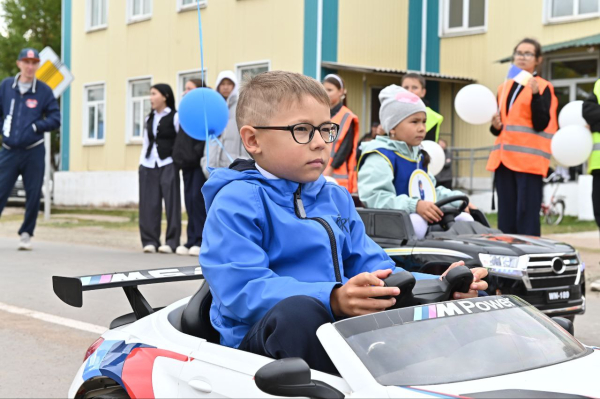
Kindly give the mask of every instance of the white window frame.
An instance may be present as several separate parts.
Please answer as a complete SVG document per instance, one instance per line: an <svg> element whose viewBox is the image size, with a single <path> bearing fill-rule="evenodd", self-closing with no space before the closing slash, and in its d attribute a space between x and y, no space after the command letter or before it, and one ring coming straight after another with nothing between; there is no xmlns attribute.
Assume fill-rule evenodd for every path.
<svg viewBox="0 0 600 399"><path fill-rule="evenodd" d="M132 144L137 145L143 143L143 131L145 120L146 115L143 114L143 105L142 108L142 118L144 121L142 124L142 131L139 137L134 137L133 134L133 126L132 128L133 121L132 117L133 111L132 84L136 82L146 80L150 80L150 85L153 86L153 78L152 74L147 76L140 76L127 79L126 86L126 91L127 95L126 100L126 131L126 144Z"/></svg>
<svg viewBox="0 0 600 399"><path fill-rule="evenodd" d="M153 9L153 0L149 0L150 4L150 12L146 14L138 15L134 16L133 11L134 1L140 1L138 0L127 0L126 4L127 10L126 9L127 22L128 24L140 22L152 19Z"/></svg>
<svg viewBox="0 0 600 399"><path fill-rule="evenodd" d="M582 14L578 14L579 8L579 0L573 0L574 6L574 12L571 16L555 17L552 16L552 10L553 0L544 0L543 7L543 24L548 25L555 24L568 23L582 21L591 19L600 18L600 0L597 0L599 4L598 7L598 12L594 13Z"/></svg>
<svg viewBox="0 0 600 399"><path fill-rule="evenodd" d="M101 81L97 82L91 82L83 85L83 98L82 105L83 103L82 145L85 146L95 146L104 145L106 141L107 129L107 86L106 81ZM95 118L96 138L89 138L89 113L88 109L90 104L88 101L88 89L102 86L104 90L104 101L97 101L91 102L96 106L102 102L104 105L104 138L98 141L97 137L98 121L97 122L98 114L97 108L95 114Z"/></svg>
<svg viewBox="0 0 600 399"><path fill-rule="evenodd" d="M195 2L191 4L183 5L183 0L177 0L177 3L176 8L177 12L182 12L194 10L197 10L197 6ZM208 4L208 0L197 0L200 4L200 8L206 8Z"/></svg>
<svg viewBox="0 0 600 399"><path fill-rule="evenodd" d="M242 70L259 66L267 66L267 71L271 71L271 60L258 60L260 61L255 61L239 63L235 64L235 73L238 80L238 85L242 85ZM217 89L215 86L215 90Z"/></svg>
<svg viewBox="0 0 600 399"><path fill-rule="evenodd" d="M104 0L105 8L105 14L106 20L104 24L100 24L98 25L92 26L92 0L86 0L85 25L85 32L91 32L99 30L108 29L108 18L109 4L109 0Z"/></svg>
<svg viewBox="0 0 600 399"><path fill-rule="evenodd" d="M177 76L176 80L177 84L177 95L178 103L183 98L182 81L183 78L187 75L195 74L199 74L201 75L202 70L200 69L192 69L190 70L186 70L177 72ZM204 72L204 83L208 86L207 69L205 67Z"/></svg>
<svg viewBox="0 0 600 399"><path fill-rule="evenodd" d="M439 37L452 37L469 35L482 34L487 32L488 28L489 0L485 0L484 17L484 25L470 28L468 26L469 10L471 0L463 0L463 26L458 28L449 28L450 0L440 0L439 27Z"/></svg>
<svg viewBox="0 0 600 399"><path fill-rule="evenodd" d="M600 78L600 52L596 51L591 53L579 53L563 54L554 57L550 56L545 61L544 76L547 76L552 84L561 87L569 86L571 90L571 96L570 101L574 101L576 95L574 91L578 83L592 83L596 81ZM551 73L553 63L565 61L583 61L586 60L597 60L597 76L586 78L564 79L553 79Z"/></svg>

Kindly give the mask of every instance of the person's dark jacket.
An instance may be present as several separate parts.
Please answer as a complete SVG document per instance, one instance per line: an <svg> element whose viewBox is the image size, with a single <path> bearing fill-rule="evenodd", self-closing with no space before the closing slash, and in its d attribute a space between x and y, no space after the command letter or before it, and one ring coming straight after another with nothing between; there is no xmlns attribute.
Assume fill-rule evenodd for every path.
<svg viewBox="0 0 600 399"><path fill-rule="evenodd" d="M333 169L336 169L346 162L350 155L353 149L354 141L354 121L352 121L347 134L346 135L334 157L331 165ZM343 104L341 102L329 111L332 118L339 112Z"/></svg>
<svg viewBox="0 0 600 399"><path fill-rule="evenodd" d="M552 96L551 90L547 87L543 92L533 95L531 103L531 110L533 127L537 132L541 132L545 130L549 123L551 118L550 111ZM508 110L507 114L510 113L509 107L516 89L518 91L515 97L515 101L522 92L524 86L514 82L509 92L506 96L506 109ZM492 124L490 131L494 136L498 136L501 132L501 130L495 129Z"/></svg>
<svg viewBox="0 0 600 399"><path fill-rule="evenodd" d="M180 127L180 130L176 137L172 155L174 163L181 169L200 168L200 161L204 153L205 147L205 141L197 140L191 137Z"/></svg>
<svg viewBox="0 0 600 399"><path fill-rule="evenodd" d="M445 163L442 170L439 174L435 176L437 183L446 183L452 181L452 163L451 152L448 148L444 150L445 156Z"/></svg>
<svg viewBox="0 0 600 399"><path fill-rule="evenodd" d="M597 97L593 91L584 102L582 108L582 116L590 126L590 130L593 132L600 132L600 105Z"/></svg>
<svg viewBox="0 0 600 399"><path fill-rule="evenodd" d="M0 122L2 126L1 132L3 132L4 125L6 118L10 113L12 100L14 99L14 108L12 114L12 120L9 138L3 135L3 145L7 148L28 148L42 142L44 138L44 132L49 132L60 127L60 110L51 88L41 81L34 79L31 88L24 94L20 93L18 84L19 73L15 76L4 79L0 85Z"/></svg>

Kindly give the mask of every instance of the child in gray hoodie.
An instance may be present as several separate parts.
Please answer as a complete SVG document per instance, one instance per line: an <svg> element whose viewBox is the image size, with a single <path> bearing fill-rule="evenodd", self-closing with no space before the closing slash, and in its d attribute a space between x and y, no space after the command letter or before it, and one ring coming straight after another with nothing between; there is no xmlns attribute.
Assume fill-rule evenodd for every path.
<svg viewBox="0 0 600 399"><path fill-rule="evenodd" d="M426 107L419 97L396 85L391 85L382 90L379 97L381 103L380 120L386 134L366 144L358 166L358 188L360 200L369 208L402 210L409 213L418 238L422 238L426 235L429 223L435 223L441 220L443 213L435 204L436 201L453 196L465 194L459 191L453 191L443 187L435 187L435 178L426 172L423 163L423 155L420 146L426 134ZM463 213L455 219L462 221L474 221L470 215ZM474 205L470 204L468 209L474 209Z"/></svg>

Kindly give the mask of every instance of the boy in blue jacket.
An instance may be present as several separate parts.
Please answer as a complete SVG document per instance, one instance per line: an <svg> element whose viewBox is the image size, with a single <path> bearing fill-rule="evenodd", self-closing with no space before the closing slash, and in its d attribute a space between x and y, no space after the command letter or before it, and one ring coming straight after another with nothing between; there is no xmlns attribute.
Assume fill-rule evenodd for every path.
<svg viewBox="0 0 600 399"><path fill-rule="evenodd" d="M254 160L237 160L227 169L215 169L203 189L208 212L200 257L203 273L211 289L213 300L210 314L212 323L221 336L221 344L277 359L291 357L302 357L312 369L333 373L335 368L315 334L319 326L337 319L383 311L395 303L395 299L373 299L373 297L400 294L397 287L383 287L383 279L390 275L393 269L400 270L383 250L365 234L365 228L349 194L344 188L325 181L322 176L339 126L330 122L329 101L326 93L317 80L295 73L274 71L257 75L241 90L237 111L237 120L244 146ZM488 284L480 280L488 274L484 268L475 269L472 290L461 298L477 296L477 290L485 290ZM438 277L414 273L417 279Z"/></svg>

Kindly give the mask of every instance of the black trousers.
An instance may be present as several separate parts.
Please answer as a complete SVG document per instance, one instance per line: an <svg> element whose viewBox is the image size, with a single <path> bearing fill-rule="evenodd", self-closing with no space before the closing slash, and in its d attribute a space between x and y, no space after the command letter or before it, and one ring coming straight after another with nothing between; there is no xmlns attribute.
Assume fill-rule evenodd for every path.
<svg viewBox="0 0 600 399"><path fill-rule="evenodd" d="M182 173L184 185L184 199L188 216L187 235L187 242L185 245L188 249L194 246L201 246L202 240L202 233L206 219L206 209L204 199L201 190L206 180L201 167L191 168L182 169Z"/></svg>
<svg viewBox="0 0 600 399"><path fill-rule="evenodd" d="M593 180L592 199L594 215L597 226L600 228L600 170L592 170Z"/></svg>
<svg viewBox="0 0 600 399"><path fill-rule="evenodd" d="M18 232L19 235L25 232L32 236L35 228L40 207L45 168L45 150L44 143L30 149L13 149L9 150L4 148L0 149L0 215L1 215L19 175L22 176L26 197L25 208L25 215L23 223Z"/></svg>
<svg viewBox="0 0 600 399"><path fill-rule="evenodd" d="M307 296L293 296L278 303L259 321L249 331L240 344L239 349L275 359L298 357L306 361L310 368L332 374L339 374L316 335L317 329L324 324L334 322L333 318L323 303L315 298Z"/></svg>
<svg viewBox="0 0 600 399"><path fill-rule="evenodd" d="M139 165L139 227L143 246L152 245L156 247L160 246L162 207L163 199L165 205L167 220L166 242L174 251L180 245L181 225L181 207L180 184L178 170L173 163L162 167L150 168Z"/></svg>
<svg viewBox="0 0 600 399"><path fill-rule="evenodd" d="M540 216L543 188L543 177L539 175L512 171L502 164L498 168L495 172L495 183L498 200L498 228L503 232L507 234L519 234L535 236L541 236Z"/></svg>

